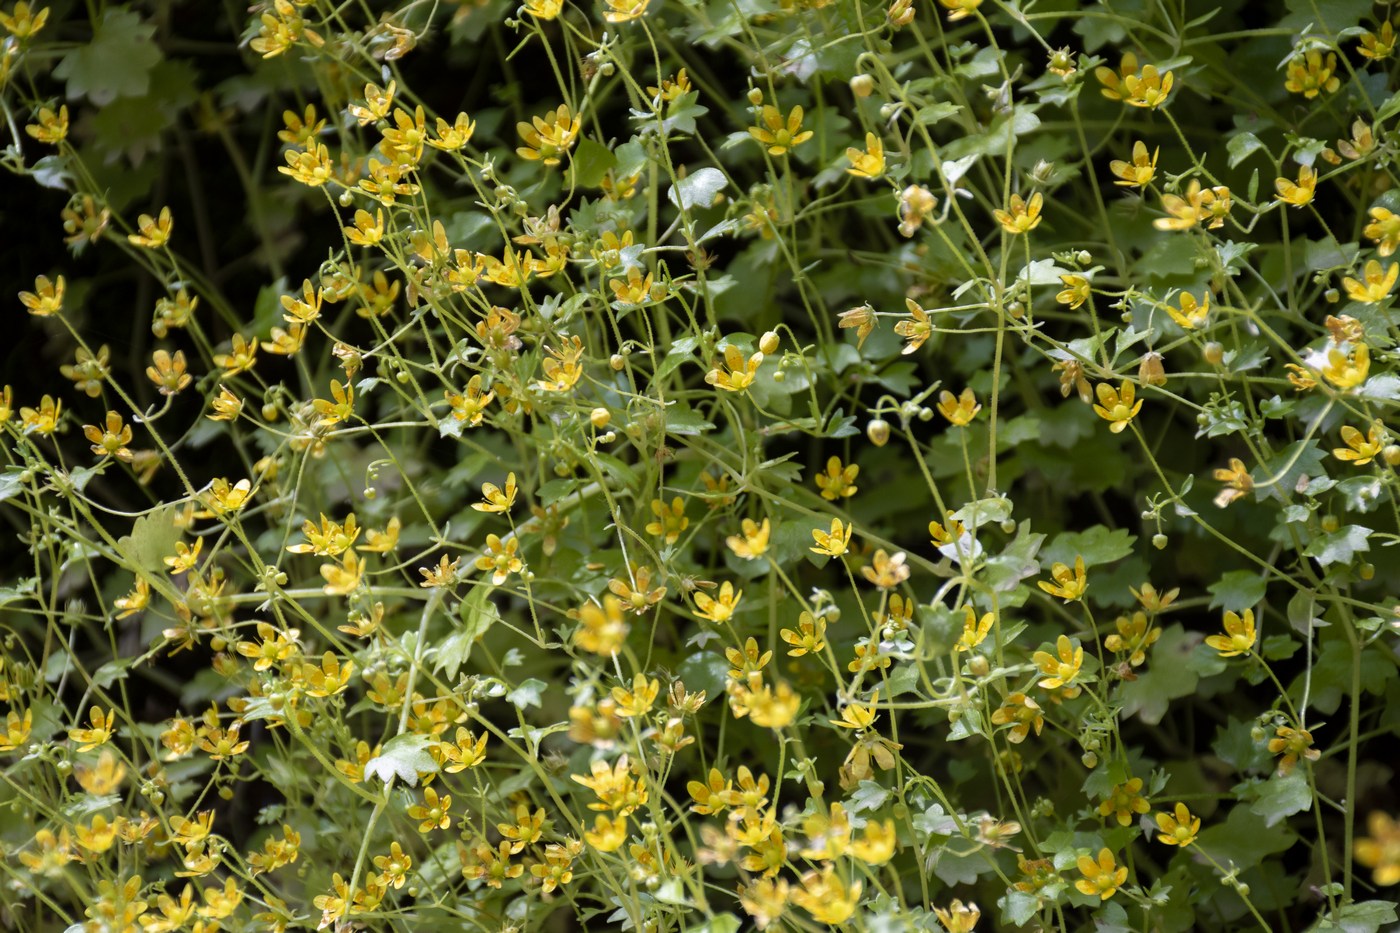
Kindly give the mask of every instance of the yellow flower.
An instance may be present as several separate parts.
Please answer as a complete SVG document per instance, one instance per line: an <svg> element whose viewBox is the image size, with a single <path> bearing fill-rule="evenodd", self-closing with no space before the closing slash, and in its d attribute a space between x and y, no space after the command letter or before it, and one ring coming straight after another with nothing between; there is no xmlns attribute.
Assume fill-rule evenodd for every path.
<svg viewBox="0 0 1400 933"><path fill-rule="evenodd" d="M1369 372L1369 348L1364 344L1358 344L1350 357L1337 347L1330 347L1327 354L1327 362L1320 373L1337 388L1345 390L1359 385L1365 381Z"/></svg>
<svg viewBox="0 0 1400 933"><path fill-rule="evenodd" d="M1058 636L1056 644L1056 656L1044 651L1036 651L1031 659L1045 677L1036 684L1045 689L1052 690L1070 685L1080 674L1084 656L1084 650L1078 642L1063 634ZM1072 695L1066 690L1066 699L1078 695L1077 687Z"/></svg>
<svg viewBox="0 0 1400 933"><path fill-rule="evenodd" d="M1131 616L1119 616L1115 622L1117 633L1108 635L1104 640L1104 647L1109 651L1128 654L1129 667L1141 666L1145 661L1146 650L1158 641L1162 633L1161 627L1149 625L1147 615L1139 610Z"/></svg>
<svg viewBox="0 0 1400 933"><path fill-rule="evenodd" d="M802 876L802 888L792 892L790 898L793 903L807 911L819 924L836 925L843 924L853 916L863 887L862 882L854 882L848 886L834 876L835 869L832 865L828 865L819 871L810 871Z"/></svg>
<svg viewBox="0 0 1400 933"><path fill-rule="evenodd" d="M1038 581L1038 586L1045 592L1069 602L1081 599L1087 589L1087 581L1085 564L1082 556L1076 556L1073 569L1061 562L1052 564L1051 573L1054 582Z"/></svg>
<svg viewBox="0 0 1400 933"><path fill-rule="evenodd" d="M995 218L1006 232L1014 235L1027 233L1037 227L1041 220L1041 212L1044 200L1041 192L1035 192L1027 202L1018 194L1012 194L1006 210L998 209L993 212Z"/></svg>
<svg viewBox="0 0 1400 933"><path fill-rule="evenodd" d="M959 427L966 427L975 417L981 408L970 387L965 387L960 395L956 397L948 390L941 391L936 409L953 425Z"/></svg>
<svg viewBox="0 0 1400 933"><path fill-rule="evenodd" d="M1082 275L1072 274L1066 274L1059 277L1065 288L1056 294L1056 302L1068 305L1071 310L1079 309L1088 299L1091 291L1089 280Z"/></svg>
<svg viewBox="0 0 1400 933"><path fill-rule="evenodd" d="M125 596L114 600L113 606L120 611L116 616L118 620L126 618L144 609L149 605L150 595L149 583L143 578L137 578L134 583L133 590Z"/></svg>
<svg viewBox="0 0 1400 933"><path fill-rule="evenodd" d="M572 115L565 104L554 110L547 112L544 117L534 116L531 123L517 123L517 131L525 145L516 149L518 156L531 161L540 161L546 165L556 165L574 144L581 129L581 119Z"/></svg>
<svg viewBox="0 0 1400 933"><path fill-rule="evenodd" d="M186 372L186 362L183 351L177 350L173 355L163 349L158 349L152 353L153 365L146 368L147 377L156 385L161 395L171 396L183 390L192 382L193 377Z"/></svg>
<svg viewBox="0 0 1400 933"><path fill-rule="evenodd" d="M492 570L492 583L498 586L505 583L511 573L520 574L525 567L518 555L519 539L514 536L505 541L495 534L488 534L485 552L475 560L474 566L479 570Z"/></svg>
<svg viewBox="0 0 1400 933"><path fill-rule="evenodd" d="M1368 157L1375 150L1376 140L1372 127L1365 120L1358 118L1353 123L1351 140L1337 140L1337 150L1348 159L1357 160Z"/></svg>
<svg viewBox="0 0 1400 933"><path fill-rule="evenodd" d="M605 0L607 10L604 14L605 20L610 23L620 23L632 20L644 15L649 4L649 0Z"/></svg>
<svg viewBox="0 0 1400 933"><path fill-rule="evenodd" d="M1290 774L1300 759L1311 761L1317 761L1322 753L1313 747L1313 738L1309 730L1281 726L1276 729L1276 737L1270 740L1267 747L1271 754L1282 756L1279 765L1279 772L1285 776Z"/></svg>
<svg viewBox="0 0 1400 933"><path fill-rule="evenodd" d="M857 338L857 349L860 349L868 336L876 328L878 321L873 309L867 304L841 312L838 316L838 325L840 329L855 329ZM895 332L900 332L897 324Z"/></svg>
<svg viewBox="0 0 1400 933"><path fill-rule="evenodd" d="M36 10L25 0L19 0L9 14L0 12L0 26L21 41L31 37L42 29L48 18L50 11L48 7Z"/></svg>
<svg viewBox="0 0 1400 933"><path fill-rule="evenodd" d="M1393 254L1400 245L1400 216L1383 207L1371 207L1368 212L1372 220L1363 230L1363 234L1377 243L1378 252L1381 257L1387 257Z"/></svg>
<svg viewBox="0 0 1400 933"><path fill-rule="evenodd" d="M878 178L885 170L885 155L882 141L874 132L866 132L866 151L851 147L846 149L846 158L852 163L852 168L847 169L847 173L857 177L872 179Z"/></svg>
<svg viewBox="0 0 1400 933"><path fill-rule="evenodd" d="M965 616L963 630L954 646L954 652L970 651L982 643L990 632L996 617L995 613L989 612L983 614L979 620L972 605L964 605ZM1082 649L1080 649L1081 660L1082 662Z"/></svg>
<svg viewBox="0 0 1400 933"><path fill-rule="evenodd" d="M1174 815L1163 812L1156 814L1155 820L1161 832L1156 839L1163 844L1184 847L1192 845L1200 829L1201 821L1199 817L1193 817L1186 805L1179 802L1174 806Z"/></svg>
<svg viewBox="0 0 1400 933"><path fill-rule="evenodd" d="M89 716L90 728L76 728L69 730L68 738L78 744L77 752L87 752L106 744L111 738L115 730L115 710L109 710L105 713L97 706L92 706Z"/></svg>
<svg viewBox="0 0 1400 933"><path fill-rule="evenodd" d="M1215 479L1226 484L1224 489L1217 495L1214 501L1217 506L1223 508L1252 491L1254 486L1253 479L1242 460L1231 457L1227 468L1217 468L1214 472Z"/></svg>
<svg viewBox="0 0 1400 933"><path fill-rule="evenodd" d="M151 249L157 249L165 245L169 240L173 226L173 221L169 207L162 207L156 219L148 214L140 214L137 221L138 234L128 235L128 241L135 246Z"/></svg>
<svg viewBox="0 0 1400 933"><path fill-rule="evenodd" d="M609 594L604 596L602 605L592 602L585 603L578 611L579 628L573 636L573 643L584 650L605 657L613 654L620 649L628 634L629 627L624 617L622 603L617 597Z"/></svg>
<svg viewBox="0 0 1400 933"><path fill-rule="evenodd" d="M839 457L833 456L828 459L824 473L816 473L815 480L823 499L832 501L853 496L859 489L854 483L860 469L857 464L843 465Z"/></svg>
<svg viewBox="0 0 1400 933"><path fill-rule="evenodd" d="M901 221L898 229L901 235L907 238L912 237L921 227L925 220L936 208L938 201L936 196L925 187L918 185L910 185L901 192L899 198L899 214Z"/></svg>
<svg viewBox="0 0 1400 933"><path fill-rule="evenodd" d="M877 549L869 565L861 567L861 574L868 582L881 589L893 589L909 578L910 570L906 563L906 555L902 552L898 552L893 555L888 554L884 549Z"/></svg>
<svg viewBox="0 0 1400 933"><path fill-rule="evenodd" d="M41 399L38 410L26 406L20 407L20 418L25 432L49 435L57 430L62 410L61 399L57 400L46 394Z"/></svg>
<svg viewBox="0 0 1400 933"><path fill-rule="evenodd" d="M223 376L230 377L249 370L255 365L259 341L255 336L250 342L240 334L236 333L231 336L229 353L214 354L212 358L214 364L223 370Z"/></svg>
<svg viewBox="0 0 1400 933"><path fill-rule="evenodd" d="M689 524L689 520L685 513L685 506L681 497L676 496L668 508L659 498L651 500L650 509L657 519L646 525L645 530L651 535L664 538L666 544L671 545L676 543Z"/></svg>
<svg viewBox="0 0 1400 933"><path fill-rule="evenodd" d="M1316 174L1311 166L1304 165L1300 167L1296 183L1289 179L1280 177L1275 179L1276 199L1296 207L1301 207L1311 203L1314 197L1317 180Z"/></svg>
<svg viewBox="0 0 1400 933"><path fill-rule="evenodd" d="M1091 896L1098 895L1102 901L1107 901L1127 882L1128 872L1127 868L1118 866L1112 852L1107 848L1102 848L1096 860L1088 856L1080 856L1076 862L1083 879L1076 882L1076 887L1081 893Z"/></svg>
<svg viewBox="0 0 1400 933"><path fill-rule="evenodd" d="M1229 188L1223 185L1203 190L1199 181L1193 178L1188 185L1184 197L1172 194L1164 194L1162 198L1164 210L1171 216L1156 219L1153 224L1157 229L1178 231L1190 229L1205 220L1209 229L1215 229L1222 226L1232 207L1232 200Z"/></svg>
<svg viewBox="0 0 1400 933"><path fill-rule="evenodd" d="M847 552L853 529L853 523L844 524L838 519L832 519L829 532L824 532L819 529L812 529L812 533L816 546L809 548L812 552L838 558Z"/></svg>
<svg viewBox="0 0 1400 933"><path fill-rule="evenodd" d="M991 720L994 725L1012 724L1007 734L1008 741L1018 745L1026 739L1033 728L1037 736L1041 734L1044 723L1042 708L1035 701L1022 692L1016 692L1007 696L1000 707L992 715Z"/></svg>
<svg viewBox="0 0 1400 933"><path fill-rule="evenodd" d="M1333 456L1345 462L1353 462L1358 466L1367 465L1384 449L1386 439L1383 427L1380 423L1373 423L1365 436L1356 428L1346 425L1340 429L1342 440L1348 447L1333 448Z"/></svg>
<svg viewBox="0 0 1400 933"><path fill-rule="evenodd" d="M449 810L452 800L450 795L439 796L435 788L427 787L424 791L424 802L420 805L414 805L407 808L407 815L412 819L421 821L417 831L425 835L435 829L446 829L452 824Z"/></svg>
<svg viewBox="0 0 1400 933"><path fill-rule="evenodd" d="M940 4L949 11L947 18L950 22L955 22L970 16L981 4L984 0L939 0Z"/></svg>
<svg viewBox="0 0 1400 933"><path fill-rule="evenodd" d="M304 523L302 530L309 542L286 546L286 551L293 553L311 553L316 555L333 557L338 556L351 547L362 530L357 526L355 514L349 514L344 524L329 519L323 512L320 516L320 528L308 518Z"/></svg>
<svg viewBox="0 0 1400 933"><path fill-rule="evenodd" d="M1206 644L1216 650L1223 659L1249 653L1256 643L1257 636L1252 609L1245 609L1242 616L1232 611L1226 611L1223 618L1224 634L1210 636L1205 639Z"/></svg>
<svg viewBox="0 0 1400 933"><path fill-rule="evenodd" d="M1174 75L1169 71L1163 75L1152 65L1144 65L1139 73L1135 54L1128 52L1121 58L1118 73L1105 66L1098 67L1094 73L1103 86L1100 93L1112 100L1120 100L1132 106L1154 109L1164 103L1173 87Z"/></svg>
<svg viewBox="0 0 1400 933"><path fill-rule="evenodd" d="M1400 883L1400 823L1379 810L1368 815L1367 824L1368 835L1356 840L1354 848L1355 858L1360 864L1373 870L1373 880L1377 886L1388 886Z"/></svg>
<svg viewBox="0 0 1400 933"><path fill-rule="evenodd" d="M318 570L326 582L323 591L329 595L348 595L358 587L363 577L364 565L355 553L351 551L344 554L341 562L323 564Z"/></svg>
<svg viewBox="0 0 1400 933"><path fill-rule="evenodd" d="M584 832L584 840L593 850L604 853L616 851L625 843L627 836L627 815L620 815L611 820L605 814L599 814L595 820L595 829Z"/></svg>
<svg viewBox="0 0 1400 933"><path fill-rule="evenodd" d="M1143 404L1141 400L1135 400L1134 385L1130 382L1124 381L1116 391L1108 383L1101 383L1096 386L1097 403L1093 410L1102 418L1110 422L1110 432L1121 433L1139 412Z"/></svg>
<svg viewBox="0 0 1400 933"><path fill-rule="evenodd" d="M553 20L562 12L563 0L525 0L524 8L526 13L538 19L545 20Z"/></svg>
<svg viewBox="0 0 1400 933"><path fill-rule="evenodd" d="M1349 299L1361 303L1378 303L1387 299L1400 276L1400 263L1392 263L1383 269L1379 261L1369 260L1365 265L1363 271L1364 284L1356 279L1344 276L1343 285Z"/></svg>
<svg viewBox="0 0 1400 933"><path fill-rule="evenodd" d="M659 681L654 679L648 680L643 673L637 673L634 677L631 690L619 686L611 688L611 695L617 706L617 714L625 718L636 717L645 717L652 709L659 691Z"/></svg>
<svg viewBox="0 0 1400 933"><path fill-rule="evenodd" d="M934 908L933 913L948 933L972 933L980 917L980 909L976 903L963 904L962 900L954 899L946 910L941 908Z"/></svg>
<svg viewBox="0 0 1400 933"><path fill-rule="evenodd" d="M1391 22L1387 19L1382 23L1379 35L1368 31L1360 35L1357 53L1370 60L1381 60L1390 56L1394 51L1396 44L1396 34Z"/></svg>
<svg viewBox="0 0 1400 933"><path fill-rule="evenodd" d="M932 327L930 319L925 309L911 298L906 298L906 306L911 316L910 320L902 320L895 324L894 330L897 335L905 338L906 344L901 352L905 356L918 350L932 334ZM865 335L860 335L861 343Z"/></svg>
<svg viewBox="0 0 1400 933"><path fill-rule="evenodd" d="M66 105L61 105L57 113L46 107L40 108L37 115L37 123L25 125L26 133L41 143L49 145L56 145L67 137L69 126L69 115Z"/></svg>
<svg viewBox="0 0 1400 933"><path fill-rule="evenodd" d="M1180 312L1169 304L1165 306L1167 312L1173 321L1186 330L1193 330L1204 326L1208 319L1210 311L1210 296L1208 292L1204 293L1202 298L1199 302L1190 292L1182 291L1178 299Z"/></svg>
<svg viewBox="0 0 1400 933"><path fill-rule="evenodd" d="M25 746L32 728L33 718L32 709L26 709L22 717L14 710L7 713L4 732L0 734L0 753L13 752Z"/></svg>
<svg viewBox="0 0 1400 933"><path fill-rule="evenodd" d="M742 590L735 591L732 583L726 581L721 585L718 597L714 598L703 592L697 591L694 596L696 616L718 624L726 623L730 620L742 596Z"/></svg>
<svg viewBox="0 0 1400 933"><path fill-rule="evenodd" d="M469 427L476 427L481 424L486 408L495 397L495 391L482 391L482 375L478 373L469 378L464 394L458 394L449 390L444 391L445 397L452 410L453 419L463 422Z"/></svg>
<svg viewBox="0 0 1400 933"><path fill-rule="evenodd" d="M1125 827L1131 824L1134 814L1146 814L1151 809L1148 801L1141 793L1144 782L1139 778L1132 778L1125 783L1113 786L1107 798L1101 802L1098 811L1101 816L1114 816L1119 825Z"/></svg>
<svg viewBox="0 0 1400 933"><path fill-rule="evenodd" d="M1288 91L1297 94L1302 94L1308 99L1314 98L1323 90L1330 94L1336 92L1340 86L1340 80L1334 74L1337 67L1337 55L1329 51L1324 59L1321 50L1313 49L1303 55L1292 58L1287 66L1285 86Z"/></svg>
<svg viewBox="0 0 1400 933"><path fill-rule="evenodd" d="M220 477L212 480L209 488L203 497L206 506L216 515L239 511L246 505L256 491L249 479L245 478L232 484L225 478Z"/></svg>
<svg viewBox="0 0 1400 933"><path fill-rule="evenodd" d="M749 134L763 145L771 155L780 156L810 139L814 135L812 131L801 130L804 113L802 106L795 106L784 120L780 111L772 105L763 105L759 117L760 125L748 128Z"/></svg>
<svg viewBox="0 0 1400 933"><path fill-rule="evenodd" d="M473 504L472 508L477 511L493 513L506 513L513 507L517 492L517 482L515 472L510 472L507 477L504 490L489 482L483 484L482 493L485 501Z"/></svg>
<svg viewBox="0 0 1400 933"><path fill-rule="evenodd" d="M32 315L47 316L58 313L62 310L66 281L63 275L58 275L52 281L46 276L40 275L35 278L34 292L22 291L18 295L19 299Z"/></svg>
<svg viewBox="0 0 1400 933"><path fill-rule="evenodd" d="M113 456L125 462L131 462L134 456L127 446L133 440L133 433L130 426L124 424L121 415L114 411L107 411L104 426L84 425L84 434L91 443L91 451L98 456Z"/></svg>
<svg viewBox="0 0 1400 933"><path fill-rule="evenodd" d="M764 518L760 526L751 519L744 518L741 523L742 535L734 535L726 537L726 544L735 555L743 559L752 560L762 556L768 549L771 530L770 519Z"/></svg>
<svg viewBox="0 0 1400 933"><path fill-rule="evenodd" d="M815 616L804 610L799 617L797 630L784 628L779 633L782 640L789 645L788 654L792 657L799 657L809 654L817 654L826 648L825 634L827 625L825 615Z"/></svg>
<svg viewBox="0 0 1400 933"><path fill-rule="evenodd" d="M897 835L893 820L876 821L870 819L866 824L862 837L850 841L850 854L867 865L874 866L883 865L891 859L897 848Z"/></svg>
<svg viewBox="0 0 1400 933"><path fill-rule="evenodd" d="M1110 170L1116 177L1115 185L1126 187L1145 187L1155 176L1155 170L1160 148L1155 149L1149 157L1145 143L1139 140L1134 142L1131 161L1113 160L1110 164Z"/></svg>
<svg viewBox="0 0 1400 933"><path fill-rule="evenodd" d="M243 402L226 387L220 384L218 395L210 402L213 413L206 416L209 420L222 421L233 421L241 413Z"/></svg>
<svg viewBox="0 0 1400 933"><path fill-rule="evenodd" d="M722 365L716 364L705 376L706 383L727 391L738 392L746 391L754 382L758 370L764 359L763 351L756 352L746 359L742 351L735 344L727 344L723 350L724 361Z"/></svg>

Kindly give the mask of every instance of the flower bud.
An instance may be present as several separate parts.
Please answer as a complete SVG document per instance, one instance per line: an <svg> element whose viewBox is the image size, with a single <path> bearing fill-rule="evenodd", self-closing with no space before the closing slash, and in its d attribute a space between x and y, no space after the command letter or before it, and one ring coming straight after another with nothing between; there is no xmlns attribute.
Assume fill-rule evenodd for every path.
<svg viewBox="0 0 1400 933"><path fill-rule="evenodd" d="M610 356L609 364L612 370L617 371L621 371L625 365L625 360L623 356L616 353Z"/></svg>
<svg viewBox="0 0 1400 933"><path fill-rule="evenodd" d="M1152 539L1152 543L1155 548L1159 550L1164 550L1168 543L1168 536L1162 533L1156 533Z"/></svg>
<svg viewBox="0 0 1400 933"><path fill-rule="evenodd" d="M780 345L780 336L774 331L769 331L764 333L759 342L759 349L766 355L770 355L777 351Z"/></svg>
<svg viewBox="0 0 1400 933"><path fill-rule="evenodd" d="M1387 464L1393 467L1400 466L1400 445L1390 444L1385 447L1382 452L1382 457Z"/></svg>
<svg viewBox="0 0 1400 933"><path fill-rule="evenodd" d="M763 94L761 90L757 88L750 88L747 93L747 97L751 105L758 106L763 102Z"/></svg>
<svg viewBox="0 0 1400 933"><path fill-rule="evenodd" d="M867 425L866 433L871 443L878 447L882 447L886 445L890 436L890 427L889 423L882 419L872 419Z"/></svg>
<svg viewBox="0 0 1400 933"><path fill-rule="evenodd" d="M611 413L605 408L599 407L593 409L590 413L590 421L595 428L600 430L608 425L611 419Z"/></svg>
<svg viewBox="0 0 1400 933"><path fill-rule="evenodd" d="M1143 385L1158 386L1164 386L1168 382L1164 369L1161 355L1153 350L1143 356L1138 375L1139 380Z"/></svg>
<svg viewBox="0 0 1400 933"><path fill-rule="evenodd" d="M982 655L973 655L968 662L968 668L974 677L986 677L990 670L989 660Z"/></svg>
<svg viewBox="0 0 1400 933"><path fill-rule="evenodd" d="M1205 344L1202 350L1203 358L1212 365L1220 365L1223 359L1223 355L1224 351L1222 345L1218 342L1212 341Z"/></svg>
<svg viewBox="0 0 1400 933"><path fill-rule="evenodd" d="M1090 751L1083 754L1081 758L1082 763L1086 769L1092 769L1096 767L1098 762L1098 755L1094 752Z"/></svg>
<svg viewBox="0 0 1400 933"><path fill-rule="evenodd" d="M858 98L867 98L873 93L874 87L874 80L869 74L859 74L852 77L849 83L852 93Z"/></svg>

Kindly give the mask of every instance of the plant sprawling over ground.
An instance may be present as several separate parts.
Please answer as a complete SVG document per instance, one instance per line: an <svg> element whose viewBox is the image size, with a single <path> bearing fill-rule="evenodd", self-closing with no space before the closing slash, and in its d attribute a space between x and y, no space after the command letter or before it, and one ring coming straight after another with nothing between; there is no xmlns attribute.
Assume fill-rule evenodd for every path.
<svg viewBox="0 0 1400 933"><path fill-rule="evenodd" d="M0 928L32 931L593 930L1378 930L1396 920L1400 799L1394 790L1400 632L1400 317L1400 67L1391 2L1154 0L410 0L210 2L18 0L0 6L7 342L1 403Z"/></svg>

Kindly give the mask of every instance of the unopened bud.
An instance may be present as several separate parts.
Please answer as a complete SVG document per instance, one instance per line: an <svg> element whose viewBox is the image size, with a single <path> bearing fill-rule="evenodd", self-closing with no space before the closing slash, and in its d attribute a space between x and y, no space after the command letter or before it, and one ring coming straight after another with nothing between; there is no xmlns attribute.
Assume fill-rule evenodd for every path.
<svg viewBox="0 0 1400 933"><path fill-rule="evenodd" d="M1143 356L1139 371L1139 380L1143 385L1158 386L1164 386L1167 382L1167 377L1165 373L1161 355L1152 350Z"/></svg>
<svg viewBox="0 0 1400 933"><path fill-rule="evenodd" d="M975 677L986 677L990 670L989 660L982 655L973 655L968 662L968 669Z"/></svg>
<svg viewBox="0 0 1400 933"><path fill-rule="evenodd" d="M759 349L766 355L770 355L777 351L780 345L780 336L774 331L769 331L764 333L759 342Z"/></svg>
<svg viewBox="0 0 1400 933"><path fill-rule="evenodd" d="M1162 533L1156 533L1152 539L1152 543L1155 548L1159 550L1164 550L1168 543L1168 536Z"/></svg>
<svg viewBox="0 0 1400 933"><path fill-rule="evenodd" d="M761 90L757 88L750 88L747 93L747 97L751 105L758 106L763 102L763 94Z"/></svg>
<svg viewBox="0 0 1400 933"><path fill-rule="evenodd" d="M869 74L858 74L850 79L849 85L852 92L857 98L867 98L873 93L874 87L874 80Z"/></svg>
<svg viewBox="0 0 1400 933"><path fill-rule="evenodd" d="M590 421L595 428L600 430L608 425L611 419L611 413L605 408L599 407L594 409L590 413Z"/></svg>
<svg viewBox="0 0 1400 933"><path fill-rule="evenodd" d="M1204 345L1202 352L1203 358L1212 365L1218 365L1222 362L1224 350L1222 345L1218 342L1212 341Z"/></svg>
<svg viewBox="0 0 1400 933"><path fill-rule="evenodd" d="M610 356L609 365L615 371L621 371L625 365L625 360L623 356L616 353Z"/></svg>
<svg viewBox="0 0 1400 933"><path fill-rule="evenodd" d="M1387 464L1393 467L1400 466L1400 445L1391 444L1386 446L1382 452L1382 457Z"/></svg>
<svg viewBox="0 0 1400 933"><path fill-rule="evenodd" d="M890 427L889 423L882 419L872 419L867 426L866 432L869 439L876 447L884 447L890 438Z"/></svg>

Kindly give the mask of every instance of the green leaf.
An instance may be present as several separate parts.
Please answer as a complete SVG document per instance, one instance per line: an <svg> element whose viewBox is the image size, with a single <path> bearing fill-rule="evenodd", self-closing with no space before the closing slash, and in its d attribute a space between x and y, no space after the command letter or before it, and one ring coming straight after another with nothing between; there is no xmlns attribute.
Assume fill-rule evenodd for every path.
<svg viewBox="0 0 1400 933"><path fill-rule="evenodd" d="M1101 525L1096 525L1083 532L1068 532L1058 535L1042 556L1047 563L1059 562L1073 566L1077 557L1082 557L1086 567L1111 563L1131 555L1136 537L1124 529L1111 530Z"/></svg>
<svg viewBox="0 0 1400 933"><path fill-rule="evenodd" d="M1344 933L1377 933L1384 924L1397 922L1396 903L1389 901L1375 900L1349 904L1327 914L1308 929L1307 933L1323 933L1321 931L1340 930Z"/></svg>
<svg viewBox="0 0 1400 933"><path fill-rule="evenodd" d="M723 695L727 681L727 672L730 666L725 658L713 652L701 651L688 655L679 666L677 673L679 679L690 693L704 691L708 702Z"/></svg>
<svg viewBox="0 0 1400 933"><path fill-rule="evenodd" d="M851 794L849 798L849 812L872 811L878 809L890 796L890 790L872 780L862 780Z"/></svg>
<svg viewBox="0 0 1400 933"><path fill-rule="evenodd" d="M455 679L459 670L469 658L474 644L500 619L499 613L490 597L492 588L488 586L477 586L462 602L459 611L461 627L454 631L436 647L434 655L434 669L444 673L449 680Z"/></svg>
<svg viewBox="0 0 1400 933"><path fill-rule="evenodd" d="M1347 525L1334 532L1317 536L1308 544L1303 555L1315 558L1319 564L1325 567L1335 563L1349 563L1357 553L1369 551L1368 537L1371 533L1371 529L1356 525Z"/></svg>
<svg viewBox="0 0 1400 933"><path fill-rule="evenodd" d="M164 570L164 558L175 555L175 545L181 538L181 529L175 525L176 506L166 505L136 519L130 534L120 538L117 543L118 552L139 570L150 572L160 572Z"/></svg>
<svg viewBox="0 0 1400 933"><path fill-rule="evenodd" d="M54 76L67 81L67 96L71 99L86 97L99 106L108 104L120 97L139 97L146 94L150 86L150 71L161 61L162 53L152 40L157 28L153 25L143 23L139 15L123 8L109 8L96 28L92 41L69 52L54 69Z"/></svg>
<svg viewBox="0 0 1400 933"><path fill-rule="evenodd" d="M1244 570L1226 572L1218 581L1206 588L1212 595L1210 608L1223 608L1238 612L1256 605L1263 599L1267 586L1266 579L1254 571Z"/></svg>
<svg viewBox="0 0 1400 933"><path fill-rule="evenodd" d="M1231 168L1235 168L1251 154L1264 148L1263 144L1254 133L1246 131L1235 135L1228 139L1226 148L1229 155L1229 164Z"/></svg>
<svg viewBox="0 0 1400 933"><path fill-rule="evenodd" d="M1032 894L1011 889L996 902L1001 909L1003 923L1016 927L1024 926L1036 915L1040 907L1040 899Z"/></svg>
<svg viewBox="0 0 1400 933"><path fill-rule="evenodd" d="M1150 666L1144 671L1140 671L1136 680L1126 682L1121 686L1120 700L1125 715L1136 715L1144 722L1150 725L1160 722L1165 715L1170 701L1194 694L1198 683L1198 675L1186 666L1186 660L1199 642L1199 635L1187 631L1178 623L1165 628L1157 643L1152 650Z"/></svg>
<svg viewBox="0 0 1400 933"><path fill-rule="evenodd" d="M1288 850L1298 839L1284 824L1269 826L1262 817L1243 806L1235 806L1224 821L1219 821L1203 830L1197 838L1197 846L1222 865L1233 864L1243 870L1257 866L1269 856Z"/></svg>
<svg viewBox="0 0 1400 933"><path fill-rule="evenodd" d="M704 167L693 172L678 182L674 187L668 190L668 199L684 210L711 207L720 192L728 183L722 172L712 167Z"/></svg>
<svg viewBox="0 0 1400 933"><path fill-rule="evenodd" d="M536 678L529 678L505 695L505 699L513 705L522 710L528 706L542 707L541 699L548 685L543 681Z"/></svg>
<svg viewBox="0 0 1400 933"><path fill-rule="evenodd" d="M715 425L705 419L688 405L683 403L678 403L665 408L665 424L667 433L676 436L689 436L698 435L714 429Z"/></svg>
<svg viewBox="0 0 1400 933"><path fill-rule="evenodd" d="M1290 816L1308 809L1312 802L1312 794L1302 768L1297 768L1288 776L1276 776L1264 783L1259 797L1250 807L1251 812L1264 818L1265 825L1271 827Z"/></svg>
<svg viewBox="0 0 1400 933"><path fill-rule="evenodd" d="M583 138L579 142L572 159L572 169L576 183L583 187L598 187L610 169L614 168L617 160L612 151L603 145L589 138Z"/></svg>
<svg viewBox="0 0 1400 933"><path fill-rule="evenodd" d="M380 755L370 759L363 768L366 778L377 776L387 784L396 778L410 786L416 786L419 773L434 773L438 768L427 749L434 742L431 738L415 733L404 733L389 740L384 746Z"/></svg>

